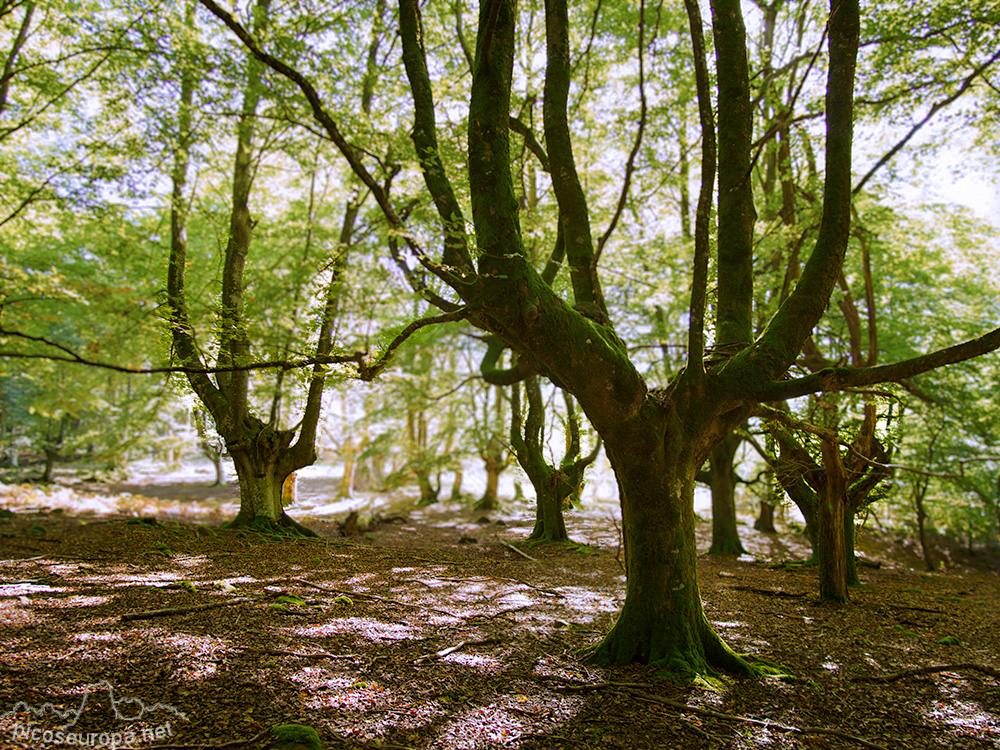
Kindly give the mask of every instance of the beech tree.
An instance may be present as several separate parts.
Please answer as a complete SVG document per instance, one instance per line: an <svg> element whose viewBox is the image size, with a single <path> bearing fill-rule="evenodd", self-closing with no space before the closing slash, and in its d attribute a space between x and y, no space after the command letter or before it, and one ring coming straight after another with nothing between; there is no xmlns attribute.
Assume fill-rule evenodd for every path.
<svg viewBox="0 0 1000 750"><path fill-rule="evenodd" d="M749 175L753 153L753 127L744 21L738 0L717 0L711 4L718 109L715 113L700 9L693 0L687 2L702 135L701 187L698 201L686 364L663 388L650 387L633 364L607 313L587 195L577 170L567 103L576 70L571 62L569 9L564 1L550 0L545 7L546 62L544 88L543 132L571 289L564 297L543 281L526 255L511 172L511 86L519 15L514 0L484 0L480 7L469 101L467 183L472 227L454 184L456 171L441 158L434 90L421 11L414 0L399 1L399 33L412 106L414 154L440 221L437 248L425 248L387 192L372 175L360 144L354 144L311 81L277 56L213 0L200 0L263 62L295 82L315 118L374 196L393 232L411 249L416 263L443 285L444 295L426 296L446 311L498 336L531 366L574 396L602 438L620 487L626 553L627 595L617 622L590 658L597 663L641 661L680 671L720 668L747 675L755 669L721 640L704 615L697 581L693 502L694 476L717 442L745 420L755 405L822 391L894 381L1000 348L1000 330L911 359L872 367L832 367L801 377L787 378L788 370L825 309L843 264L851 225L853 100L860 17L856 0L832 0L826 36L825 147L821 225L799 279L758 337L752 337L754 202ZM717 213L715 340L709 349L706 333L712 208ZM636 65L644 64L646 14L640 5Z"/></svg>

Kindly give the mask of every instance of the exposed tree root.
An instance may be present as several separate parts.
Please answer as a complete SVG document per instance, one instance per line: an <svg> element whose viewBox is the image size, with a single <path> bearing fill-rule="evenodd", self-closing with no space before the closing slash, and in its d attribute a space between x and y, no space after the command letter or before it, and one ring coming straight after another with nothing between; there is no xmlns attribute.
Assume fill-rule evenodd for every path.
<svg viewBox="0 0 1000 750"><path fill-rule="evenodd" d="M264 516L257 516L251 519L241 513L235 519L222 525L223 529L240 529L244 528L274 536L299 537L318 538L319 534L294 520L286 514L282 514L281 518L276 522Z"/></svg>
<svg viewBox="0 0 1000 750"><path fill-rule="evenodd" d="M806 593L792 593L779 590L775 590L741 585L736 585L731 587L732 589L750 592L772 597L783 598L798 598L808 596Z"/></svg>
<svg viewBox="0 0 1000 750"><path fill-rule="evenodd" d="M608 689L621 694L625 694L645 702L670 706L681 711L723 720L753 725L776 731L804 735L823 735L834 736L849 740L872 750L887 750L886 747L838 730L824 727L797 727L764 720L730 714L706 708L693 706L685 703L650 694L646 690L651 686L640 683L626 683L608 682L591 685L576 685L564 684L555 689L570 692L594 691Z"/></svg>
<svg viewBox="0 0 1000 750"><path fill-rule="evenodd" d="M952 671L971 670L981 672L1000 680L1000 670L983 665L972 663L955 664L924 667L910 669L882 676L873 676L857 677L854 681L860 681L884 683L892 682L906 677L924 675Z"/></svg>

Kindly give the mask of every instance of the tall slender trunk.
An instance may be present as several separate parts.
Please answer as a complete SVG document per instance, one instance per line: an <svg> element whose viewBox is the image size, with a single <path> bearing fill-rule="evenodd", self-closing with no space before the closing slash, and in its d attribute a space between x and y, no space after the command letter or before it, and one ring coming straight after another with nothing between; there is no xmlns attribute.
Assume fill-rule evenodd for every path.
<svg viewBox="0 0 1000 750"><path fill-rule="evenodd" d="M499 478L502 471L502 466L490 456L485 459L485 466L487 477L486 487L483 494L474 506L476 510L497 510L499 506L498 492Z"/></svg>
<svg viewBox="0 0 1000 750"><path fill-rule="evenodd" d="M822 599L834 601L848 601L848 592L846 572L845 505L846 476L837 445L824 438L822 442L823 463L827 473L827 479L819 499L819 525L816 549L820 581L820 595Z"/></svg>
<svg viewBox="0 0 1000 750"><path fill-rule="evenodd" d="M746 553L738 534L735 501L736 476L733 464L741 438L735 434L730 434L714 447L709 458L709 481L712 497L712 522L713 536L709 554L738 555Z"/></svg>
<svg viewBox="0 0 1000 750"><path fill-rule="evenodd" d="M927 572L933 572L936 568L927 537L926 521L927 517L924 501L929 483L929 478L919 478L914 486L913 496L916 513L916 519L919 539Z"/></svg>
<svg viewBox="0 0 1000 750"><path fill-rule="evenodd" d="M463 468L461 464L458 464L454 471L454 478L451 490L450 497L451 501L456 501L461 500L462 496L463 473Z"/></svg>

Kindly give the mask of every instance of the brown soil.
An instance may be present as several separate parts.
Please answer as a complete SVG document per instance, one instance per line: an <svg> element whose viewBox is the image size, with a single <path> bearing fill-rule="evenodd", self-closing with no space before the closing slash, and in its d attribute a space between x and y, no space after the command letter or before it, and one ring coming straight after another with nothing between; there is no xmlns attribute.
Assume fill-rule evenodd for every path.
<svg viewBox="0 0 1000 750"><path fill-rule="evenodd" d="M307 724L317 729L326 748L761 748L997 748L1000 744L1000 583L994 574L979 572L918 573L884 555L881 569L866 567L848 605L819 603L815 571L798 565L775 568L766 561L802 552L798 541L753 534L757 560L701 557L700 578L707 616L735 649L781 664L787 678L677 680L642 667L594 668L579 659L612 624L624 591L614 526L570 522L571 536L589 544L529 549L530 561L503 544L524 538L531 519L495 523L477 514L433 511L416 520L382 524L368 534L345 539L334 522L310 522L323 539L278 541L257 534L172 524L162 527L41 511L15 513L0 529L0 747L41 749L60 746L22 735L27 724L52 730L73 720L48 714L32 719L31 710L49 704L63 710L88 703L69 733L109 733L133 730L135 747L267 747L272 725ZM123 621L122 616L194 606L204 609ZM952 667L919 675L911 670L948 665Z"/></svg>

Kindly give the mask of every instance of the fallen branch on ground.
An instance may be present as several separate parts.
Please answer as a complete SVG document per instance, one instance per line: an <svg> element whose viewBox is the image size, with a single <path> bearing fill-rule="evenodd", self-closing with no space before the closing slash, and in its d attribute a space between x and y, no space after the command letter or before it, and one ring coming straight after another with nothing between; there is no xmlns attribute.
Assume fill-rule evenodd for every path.
<svg viewBox="0 0 1000 750"><path fill-rule="evenodd" d="M498 537L496 537L499 542L504 546L513 551L519 555L533 562L539 563L539 560L529 555L518 548L514 545L503 540Z"/></svg>
<svg viewBox="0 0 1000 750"><path fill-rule="evenodd" d="M412 662L418 664L428 660L437 660L443 658L468 646L485 645L497 642L498 639L490 638L474 641L462 641L457 644L438 651L433 653L425 654L419 657Z"/></svg>
<svg viewBox="0 0 1000 750"><path fill-rule="evenodd" d="M950 671L971 670L978 671L1000 680L1000 671L986 666L973 663L960 663L956 664L923 667L910 669L882 676L872 676L856 677L854 681L863 681L885 683L892 682L906 677L924 675Z"/></svg>
<svg viewBox="0 0 1000 750"><path fill-rule="evenodd" d="M248 598L240 598L227 601L201 605L162 609L142 612L122 614L119 619L122 622L155 618L204 611L250 601Z"/></svg>
<svg viewBox="0 0 1000 750"><path fill-rule="evenodd" d="M623 683L608 682L591 685L562 685L557 689L573 692L593 691L607 689L650 703L666 705L682 711L708 717L758 726L776 731L804 735L827 735L849 740L872 750L888 750L885 747L839 730L822 727L799 727L781 724L775 722L730 714L702 707L692 706L686 703L649 694L642 689L650 687L639 683Z"/></svg>

